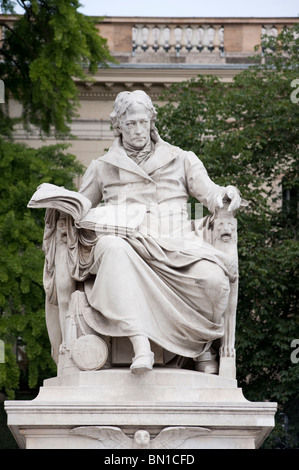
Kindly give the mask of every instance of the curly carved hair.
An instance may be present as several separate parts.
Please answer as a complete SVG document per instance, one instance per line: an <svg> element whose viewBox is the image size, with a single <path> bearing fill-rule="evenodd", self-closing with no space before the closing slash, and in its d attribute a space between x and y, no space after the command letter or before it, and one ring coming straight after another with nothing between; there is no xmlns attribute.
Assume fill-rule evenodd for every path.
<svg viewBox="0 0 299 470"><path fill-rule="evenodd" d="M132 92L124 91L126 92L120 92L117 96L114 103L113 111L110 115L111 120L114 132L114 134L116 137L121 135L119 127L120 125L120 120L130 106L134 104L142 104L145 108L149 115L151 123L151 129L154 130L157 113L151 99L144 91L140 90L136 90Z"/></svg>

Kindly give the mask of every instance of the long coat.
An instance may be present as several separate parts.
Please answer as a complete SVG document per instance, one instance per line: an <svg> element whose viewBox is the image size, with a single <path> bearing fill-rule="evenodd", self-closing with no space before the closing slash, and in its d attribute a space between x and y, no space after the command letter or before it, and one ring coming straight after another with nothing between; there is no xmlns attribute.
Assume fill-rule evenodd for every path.
<svg viewBox="0 0 299 470"><path fill-rule="evenodd" d="M212 319L213 302L221 302L221 292L227 297L229 289L229 280L234 280L236 273L230 271L230 262L224 254L209 243L209 232L204 219L197 224L189 220L186 205L190 194L214 213L217 199L225 194L225 188L217 185L210 179L203 164L193 152L184 151L161 140L156 143L154 152L142 165L138 165L127 155L118 137L107 153L91 163L84 176L80 193L89 198L95 208L102 200L107 204L143 204L147 206L147 213L139 234L116 241L106 236L98 244L94 253L94 262L90 269L92 277L86 280L85 289L88 301L93 308L86 313L85 319L90 326L101 334L112 336L128 336L143 334L173 353L188 357L196 357L206 350L214 340L223 336L223 324ZM223 276L219 281L219 293L206 288L209 284L209 277L219 278L219 266Z"/></svg>

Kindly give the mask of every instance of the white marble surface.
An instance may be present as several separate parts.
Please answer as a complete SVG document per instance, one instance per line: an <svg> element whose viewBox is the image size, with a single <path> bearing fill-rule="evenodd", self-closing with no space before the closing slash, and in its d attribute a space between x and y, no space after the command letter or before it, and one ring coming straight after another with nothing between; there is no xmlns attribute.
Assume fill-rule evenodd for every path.
<svg viewBox="0 0 299 470"><path fill-rule="evenodd" d="M213 182L199 158L192 151L186 151L161 139L155 125L157 113L149 96L141 90L118 93L110 116L115 136L113 144L107 152L92 162L85 173L79 193L43 183L37 190L27 205L32 208L47 207L43 248L45 253L44 283L46 294L46 321L54 359L58 365L59 375L69 372L74 366L83 370L97 369L106 356L97 351L98 359L88 364L89 351L93 350L97 339L92 337L77 340L80 335L86 335L80 324L80 315L92 330L90 334L112 338L129 337L134 350L131 369L134 374L152 370L154 359L149 340L176 355L192 359L196 362L195 369L202 372L219 373L218 357L214 353L214 344L221 340L221 358L235 358L234 341L238 272L236 211L247 203L241 199L238 189L230 185L223 187ZM191 195L210 210L212 216L191 220L187 204ZM137 225L119 221L135 206L142 207L142 216ZM230 359L219 368L225 376L235 377L234 359ZM112 209L112 220L108 215L108 208ZM212 359L202 358L208 352ZM98 207L103 201L106 207Z"/></svg>
<svg viewBox="0 0 299 470"><path fill-rule="evenodd" d="M176 448L180 449L213 448L255 448L259 447L274 425L275 403L263 402L250 402L245 399L235 380L198 372L160 368L139 376L132 375L129 370L121 368L117 370L86 371L46 380L37 398L31 401L6 401L5 406L8 417L8 424L20 447L27 448L138 448L138 435L149 448ZM164 433L155 441L162 431L168 428L172 429ZM145 432L140 434L134 435L139 431Z"/></svg>

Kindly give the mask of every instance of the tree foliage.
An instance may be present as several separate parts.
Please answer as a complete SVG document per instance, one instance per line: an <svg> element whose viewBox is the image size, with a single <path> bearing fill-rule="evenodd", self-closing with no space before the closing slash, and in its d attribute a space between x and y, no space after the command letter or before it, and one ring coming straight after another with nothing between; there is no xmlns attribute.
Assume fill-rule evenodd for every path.
<svg viewBox="0 0 299 470"><path fill-rule="evenodd" d="M45 324L43 277L44 254L41 249L44 227L44 210L27 210L27 204L39 184L46 182L74 189L74 176L82 172L82 167L73 156L65 152L66 147L62 145L45 146L36 150L0 139L0 331L0 337L5 344L5 362L0 365L0 388L11 398L19 386L19 378L23 380L22 386L26 389L35 387L42 378L54 372L55 368L50 353L50 347Z"/></svg>
<svg viewBox="0 0 299 470"><path fill-rule="evenodd" d="M69 125L75 115L79 103L75 79L92 80L90 73L96 72L99 66L107 66L108 61L114 61L109 53L106 41L100 36L94 20L76 11L81 4L76 0L0 0L2 36L0 44L0 78L5 82L6 104L0 105L0 167L0 338L5 344L5 362L0 364L0 389L11 398L19 387L23 389L35 387L43 377L54 373L55 367L50 355L50 347L44 317L44 291L42 283L44 258L41 248L44 228L43 211L28 211L27 204L37 186L44 181L74 189L74 176L81 172L82 168L72 155L66 153L67 146L57 145L35 149L12 143L14 124L19 120L10 118L8 100L13 98L22 105L21 123L28 129L32 126L40 130L42 135L48 135L53 132L60 137L68 136L70 130ZM13 16L16 3L23 8L24 15Z"/></svg>
<svg viewBox="0 0 299 470"><path fill-rule="evenodd" d="M298 262L298 242L296 237L298 225L298 150L299 106L296 91L293 87L299 75L298 51L299 43L298 25L293 28L284 30L275 38L265 38L262 43L263 55L261 64L253 66L237 75L231 83L224 83L212 76L201 76L190 81L174 85L161 98L168 103L159 108L159 131L166 140L185 149L193 150L202 160L213 180L221 185L234 184L240 189L243 197L250 202L249 209L238 214L239 236L240 285L237 318L237 333L236 340L238 381L248 399L278 401L281 410L288 411L298 403L299 365L291 362L291 341L299 335L297 266Z"/></svg>
<svg viewBox="0 0 299 470"><path fill-rule="evenodd" d="M96 72L99 65L104 66L110 61L114 61L109 52L106 41L101 37L93 19L85 16L77 11L80 5L78 0L20 0L16 2L24 9L24 14L19 17L12 23L8 22L10 15L0 23L4 31L4 38L0 44L0 56L4 57L0 64L0 76L5 82L6 92L22 104L23 108L22 120L25 125L31 124L40 129L43 133L48 134L53 130L59 135L68 133L71 120L75 116L78 106L78 97L75 79L86 80L92 80L87 72ZM0 6L3 13L13 13L14 1L0 0Z"/></svg>
<svg viewBox="0 0 299 470"><path fill-rule="evenodd" d="M69 125L76 113L78 102L76 80L92 80L90 73L96 72L99 66L107 66L107 62L114 60L109 53L106 41L100 36L94 20L76 11L80 5L77 0L0 0L0 11L5 15L0 23L4 33L0 45L0 78L5 82L6 104L0 105L0 176L0 338L5 344L5 362L0 364L0 389L11 398L19 387L25 389L35 387L44 377L54 373L55 367L50 355L50 347L44 317L44 291L42 283L44 258L41 248L44 228L43 211L29 211L26 205L39 184L48 182L74 190L74 176L82 172L82 167L66 150L67 146L57 145L32 149L22 145L12 143L13 125L17 120L10 117L8 110L8 99L13 98L22 105L21 121L25 128L36 127L44 136L53 133L62 138L70 133ZM13 16L16 3L23 8L24 15Z"/></svg>

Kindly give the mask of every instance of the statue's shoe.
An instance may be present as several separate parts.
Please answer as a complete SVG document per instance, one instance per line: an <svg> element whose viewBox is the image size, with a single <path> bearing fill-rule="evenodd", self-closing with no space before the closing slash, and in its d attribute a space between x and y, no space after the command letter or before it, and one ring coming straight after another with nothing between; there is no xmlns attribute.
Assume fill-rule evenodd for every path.
<svg viewBox="0 0 299 470"><path fill-rule="evenodd" d="M205 361L197 362L195 366L195 370L201 372L209 374L218 374L219 369L219 365L217 361L215 360L207 360Z"/></svg>
<svg viewBox="0 0 299 470"><path fill-rule="evenodd" d="M130 367L131 372L135 374L138 374L147 372L152 370L153 369L154 359L154 354L151 352L146 354L137 356L133 358L133 361Z"/></svg>

